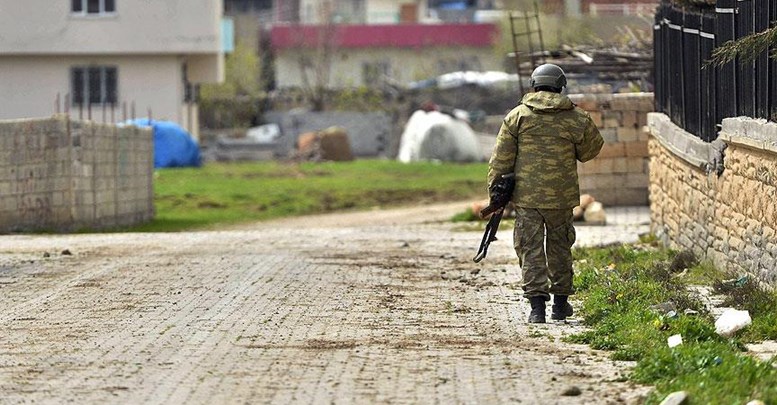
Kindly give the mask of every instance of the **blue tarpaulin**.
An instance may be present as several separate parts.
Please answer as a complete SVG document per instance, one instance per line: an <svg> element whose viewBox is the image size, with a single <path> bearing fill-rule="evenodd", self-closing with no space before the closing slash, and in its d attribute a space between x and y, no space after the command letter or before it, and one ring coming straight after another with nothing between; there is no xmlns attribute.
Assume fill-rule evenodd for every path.
<svg viewBox="0 0 777 405"><path fill-rule="evenodd" d="M197 167L201 166L201 159L199 147L189 133L177 124L169 121L151 120L145 118L132 120L128 123L142 127L151 127L153 131L154 143L154 168L177 167Z"/></svg>

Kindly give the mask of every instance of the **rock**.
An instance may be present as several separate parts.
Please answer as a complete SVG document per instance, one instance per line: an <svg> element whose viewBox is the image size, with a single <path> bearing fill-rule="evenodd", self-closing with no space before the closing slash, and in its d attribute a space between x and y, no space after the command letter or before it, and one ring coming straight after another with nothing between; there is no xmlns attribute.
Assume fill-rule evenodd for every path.
<svg viewBox="0 0 777 405"><path fill-rule="evenodd" d="M64 249L61 253L61 255L67 256L71 256L72 254L72 252L68 249Z"/></svg>
<svg viewBox="0 0 777 405"><path fill-rule="evenodd" d="M322 152L322 157L324 160L339 161L350 161L354 159L351 149L348 135L345 129L340 127L330 127L320 132L320 145Z"/></svg>
<svg viewBox="0 0 777 405"><path fill-rule="evenodd" d="M576 220L581 220L583 219L584 211L582 207L581 206L577 206L573 208L573 219Z"/></svg>
<svg viewBox="0 0 777 405"><path fill-rule="evenodd" d="M594 197L589 194L584 194L580 196L580 206L583 211L584 211L588 208L591 203L595 202L595 201Z"/></svg>
<svg viewBox="0 0 777 405"><path fill-rule="evenodd" d="M600 202L594 201L585 209L584 216L584 220L589 223L602 224L606 223L606 215L603 206Z"/></svg>
<svg viewBox="0 0 777 405"><path fill-rule="evenodd" d="M680 405L686 403L688 396L685 391L678 391L670 394L666 397L664 399L659 405Z"/></svg>
<svg viewBox="0 0 777 405"><path fill-rule="evenodd" d="M582 394L582 392L580 388L576 386L569 386L562 391L561 395L564 396L578 396Z"/></svg>
<svg viewBox="0 0 777 405"><path fill-rule="evenodd" d="M49 258L51 256L50 253L46 252L44 252L43 257L45 258Z"/></svg>
<svg viewBox="0 0 777 405"><path fill-rule="evenodd" d="M310 132L301 134L298 138L297 143L297 155L301 160L322 161L348 161L353 160L353 156L350 145L349 139L345 129L337 127L331 127L319 132Z"/></svg>

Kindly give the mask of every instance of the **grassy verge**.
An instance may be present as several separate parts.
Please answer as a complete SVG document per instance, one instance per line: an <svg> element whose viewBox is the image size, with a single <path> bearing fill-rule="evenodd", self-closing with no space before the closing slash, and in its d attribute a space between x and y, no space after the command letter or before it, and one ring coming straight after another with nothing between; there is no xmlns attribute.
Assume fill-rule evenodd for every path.
<svg viewBox="0 0 777 405"><path fill-rule="evenodd" d="M645 245L636 245L596 249L579 249L575 251L577 271L576 286L583 303L580 312L590 331L572 336L569 340L588 344L597 349L611 350L613 359L637 361L631 377L632 381L657 386L646 403L658 403L671 392L685 390L692 404L734 404L759 399L767 403L777 403L777 371L770 362L761 362L742 352L745 342L777 338L777 324L774 313L777 306L777 295L759 288L755 282L748 280L725 290L732 283L720 281L727 277L718 273L708 264L688 262L674 252ZM701 282L716 285L718 290L727 294L726 304L750 311L753 324L737 333L733 338L724 338L715 333L714 320L700 301L688 292L688 284ZM668 348L667 337L681 334L684 343L673 348ZM663 308L653 308L661 303Z"/></svg>
<svg viewBox="0 0 777 405"><path fill-rule="evenodd" d="M273 162L226 164L210 164L200 168L166 169L156 171L154 181L156 217L151 223L129 229L131 231L178 231L290 216L348 210L448 201L482 195L484 188L486 164L447 164L425 163L404 164L393 161L360 160L351 162L294 164Z"/></svg>

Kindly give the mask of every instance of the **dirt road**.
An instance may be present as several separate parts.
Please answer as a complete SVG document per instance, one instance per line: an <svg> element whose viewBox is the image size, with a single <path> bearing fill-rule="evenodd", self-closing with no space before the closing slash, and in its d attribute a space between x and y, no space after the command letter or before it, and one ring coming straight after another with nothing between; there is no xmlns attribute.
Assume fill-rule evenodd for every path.
<svg viewBox="0 0 777 405"><path fill-rule="evenodd" d="M519 297L518 271L509 244L509 235L494 244L487 260L477 265L471 262L480 233L455 231L452 223L427 221L446 218L463 207L458 204L419 209L301 218L221 231L172 234L127 234L0 237L0 403L178 403L197 404L244 403L465 403L590 404L634 402L648 389L621 382L629 364L611 362L606 354L562 342L561 337L579 330L575 323L529 326L524 323L528 306Z"/></svg>

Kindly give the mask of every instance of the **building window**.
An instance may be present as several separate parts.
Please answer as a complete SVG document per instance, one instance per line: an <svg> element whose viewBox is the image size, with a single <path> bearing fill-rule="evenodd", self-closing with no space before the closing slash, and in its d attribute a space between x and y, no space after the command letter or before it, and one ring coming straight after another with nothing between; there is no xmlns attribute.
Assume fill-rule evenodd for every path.
<svg viewBox="0 0 777 405"><path fill-rule="evenodd" d="M77 105L100 104L116 104L118 91L117 68L108 66L90 66L88 67L73 67L71 70L71 84L72 104Z"/></svg>
<svg viewBox="0 0 777 405"><path fill-rule="evenodd" d="M115 13L115 0L71 0L71 9L72 13L93 15L98 14L110 14Z"/></svg>

